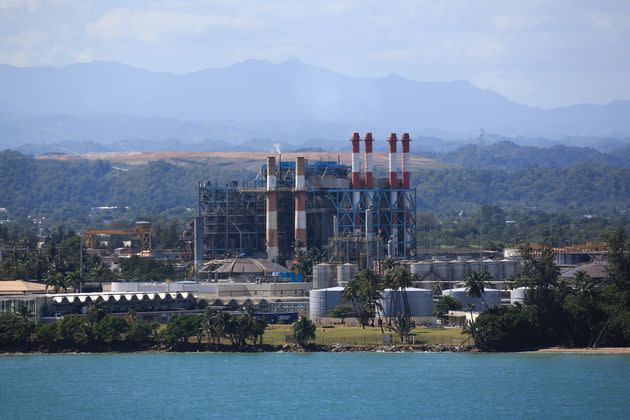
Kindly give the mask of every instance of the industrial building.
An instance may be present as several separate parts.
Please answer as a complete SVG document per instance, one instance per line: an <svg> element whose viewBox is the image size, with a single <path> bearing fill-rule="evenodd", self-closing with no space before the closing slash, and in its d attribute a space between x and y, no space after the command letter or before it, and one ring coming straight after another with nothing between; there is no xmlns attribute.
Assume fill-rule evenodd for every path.
<svg viewBox="0 0 630 420"><path fill-rule="evenodd" d="M205 260L214 260L236 254L263 257L273 261L280 256L292 256L294 246L326 248L330 260L358 263L361 268L372 265L376 259L389 255L403 258L415 255L416 243L416 190L410 183L409 163L410 137L405 132L400 140L394 132L389 137L388 177L376 178L373 169L373 136L367 132L362 140L357 132L351 137L352 161L350 166L337 161L309 161L299 156L293 161L284 161L280 154L268 157L255 178L244 182L235 181L222 185L209 181L200 182L198 192L198 214L193 223L193 243L195 267L200 268ZM397 145L400 141L402 148L400 159L400 174L398 170L399 157ZM361 154L361 142L366 146Z"/></svg>

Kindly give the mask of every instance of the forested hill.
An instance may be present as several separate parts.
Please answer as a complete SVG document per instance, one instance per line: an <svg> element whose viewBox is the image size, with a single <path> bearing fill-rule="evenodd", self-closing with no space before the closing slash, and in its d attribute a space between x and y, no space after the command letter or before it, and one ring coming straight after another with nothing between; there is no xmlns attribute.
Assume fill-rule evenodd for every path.
<svg viewBox="0 0 630 420"><path fill-rule="evenodd" d="M466 167L481 168L490 168L512 170L524 169L533 166L538 166L554 168L564 168L578 164L597 164L625 168L630 168L630 145L608 153L604 153L596 149L588 147L574 147L563 145L557 145L550 147L544 147L521 146L509 141L501 141L496 143L481 147L473 144L462 146L456 150L436 157L445 162L458 164Z"/></svg>
<svg viewBox="0 0 630 420"><path fill-rule="evenodd" d="M119 206L122 217L130 218L161 214L180 217L191 215L196 206L198 180L206 179L222 183L232 180L253 179L256 174L221 161L177 163L158 161L121 168L104 161L68 161L40 160L12 151L0 152L0 207L7 210L0 214L0 219L26 216L39 217L43 216L56 221L88 221L93 208L101 206ZM630 169L598 165L581 164L563 168L532 167L515 171L457 168L423 170L411 174L416 185L419 209L439 214L461 210L472 211L482 204L492 204L507 208L535 208L541 210L577 215L589 214L621 218L630 207Z"/></svg>
<svg viewBox="0 0 630 420"><path fill-rule="evenodd" d="M225 180L253 178L256 174L239 169L233 169L221 162L207 165L196 162L177 165L159 161L122 168L105 161L68 161L40 160L12 151L2 151L0 155L0 207L5 208L8 215L13 217L44 216L57 221L69 221L86 220L94 207L105 206L120 206L125 217L132 218L155 214L168 214L180 216L187 213L185 208L196 208L198 180Z"/></svg>

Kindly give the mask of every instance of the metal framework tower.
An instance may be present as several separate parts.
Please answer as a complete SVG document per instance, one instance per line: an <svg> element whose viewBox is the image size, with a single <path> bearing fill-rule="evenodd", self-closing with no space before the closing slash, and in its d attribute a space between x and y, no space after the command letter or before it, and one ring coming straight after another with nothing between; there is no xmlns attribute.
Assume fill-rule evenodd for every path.
<svg viewBox="0 0 630 420"><path fill-rule="evenodd" d="M404 134L402 138L403 151L402 178L398 179L396 144L398 140L394 132L389 138L390 152L387 178L374 178L371 133L365 134L365 173L361 174L360 138L358 132L352 135L352 167L336 161L308 161L301 156L294 160L284 161L271 157L263 164L256 180L245 184L235 182L219 186L210 182L199 183L199 216L203 221L205 258L217 258L238 252L271 258L290 252L296 240L310 246L327 247L332 239L337 241L341 238L359 243L369 235L377 242L384 245L392 241L395 256L406 258L414 255L416 247L416 189L410 185L409 168L409 134ZM383 246L370 246L366 247L380 253ZM366 226L366 213L369 209L370 215Z"/></svg>

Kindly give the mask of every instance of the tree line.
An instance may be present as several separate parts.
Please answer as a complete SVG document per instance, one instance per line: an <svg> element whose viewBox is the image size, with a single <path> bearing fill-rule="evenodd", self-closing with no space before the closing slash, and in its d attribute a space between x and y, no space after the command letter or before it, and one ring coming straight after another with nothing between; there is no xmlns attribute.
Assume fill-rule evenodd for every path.
<svg viewBox="0 0 630 420"><path fill-rule="evenodd" d="M16 313L0 314L0 352L20 352L37 351L52 352L75 351L135 351L151 349L162 349L183 350L191 348L200 349L229 349L241 351L262 346L262 338L268 323L256 316L252 305L245 306L243 313L231 313L210 307L206 308L203 313L172 316L164 326L154 321L142 320L132 311L121 317L108 314L101 303L97 302L89 306L86 316L76 315L67 315L53 324L36 325L26 307L20 307ZM300 345L305 346L315 338L315 326L308 318L300 317L293 325L294 336Z"/></svg>
<svg viewBox="0 0 630 420"><path fill-rule="evenodd" d="M181 164L157 161L122 169L104 161L66 161L40 160L12 151L1 151L0 156L0 207L6 208L10 218L25 218L29 215L45 215L49 220L88 224L95 219L104 220L112 216L99 216L90 212L94 206L121 206L123 212L119 217L133 219L150 215L167 215L182 218L192 215L187 209L196 207L198 180L213 180L220 184L234 180L253 179L256 174L220 160L204 163L188 162ZM539 209L551 213L560 212L575 216L589 212L600 217L619 217L619 211L630 207L630 168L613 167L597 163L580 163L561 168L549 168L534 166L516 170L481 168L457 168L423 169L412 172L412 182L418 190L418 208L440 214L463 211L471 212L483 204L495 204L505 209L518 208L530 208L534 202Z"/></svg>
<svg viewBox="0 0 630 420"><path fill-rule="evenodd" d="M111 270L105 266L98 255L88 252L85 246L81 246L81 236L74 231L59 225L47 232L45 237L39 238L31 226L11 231L5 225L0 225L0 247L2 254L0 261L0 279L11 279L42 280L52 290L56 292L73 288L78 289L82 283L112 281L119 279L132 280L158 280L173 279L177 274L173 264L156 260L152 258L133 256L121 260L120 272Z"/></svg>
<svg viewBox="0 0 630 420"><path fill-rule="evenodd" d="M385 324L379 322L382 332L385 328L396 333L400 338L401 342L405 342L416 325L411 316L407 293L407 289L413 286L414 282L419 280L416 276L411 274L393 259L386 259L383 263L382 272L378 273L371 270L366 270L354 275L342 292L342 306L336 308L331 312L330 316L338 316L342 319L349 316L355 317L364 329L368 325L374 326L374 320L381 317L385 318ZM382 304L386 288L394 292L389 295L390 302L385 310Z"/></svg>
<svg viewBox="0 0 630 420"><path fill-rule="evenodd" d="M551 346L581 347L630 346L630 242L624 228L618 228L609 239L608 269L610 280L603 282L591 278L584 272L579 272L572 284L560 279L559 269L554 263L554 255L549 247L536 256L529 247L523 247L524 268L515 285L526 288L525 303L521 305L491 308L480 315L468 328L479 348L483 350L494 351L523 350Z"/></svg>
<svg viewBox="0 0 630 420"><path fill-rule="evenodd" d="M434 249L445 246L478 247L482 239L484 249L501 251L506 247L514 247L525 242L550 244L557 247L588 242L603 242L619 223L630 223L630 214L620 213L614 217L605 217L589 214L570 216L567 212L549 213L531 208L513 209L504 209L496 205L485 204L470 212L460 211L441 215L427 211L422 211L417 214L417 241L419 246L428 248L431 244Z"/></svg>

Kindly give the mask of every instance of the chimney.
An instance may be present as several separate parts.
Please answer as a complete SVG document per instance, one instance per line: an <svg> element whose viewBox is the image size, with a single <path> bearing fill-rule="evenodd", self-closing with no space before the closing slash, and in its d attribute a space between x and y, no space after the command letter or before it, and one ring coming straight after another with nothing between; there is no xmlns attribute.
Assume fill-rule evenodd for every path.
<svg viewBox="0 0 630 420"><path fill-rule="evenodd" d="M303 248L306 248L307 242L306 210L306 200L305 177L305 157L296 157L296 173L294 197L295 215L295 243L301 242Z"/></svg>
<svg viewBox="0 0 630 420"><path fill-rule="evenodd" d="M276 174L277 172L276 161L275 157L267 157L267 180L266 203L266 234L267 256L269 260L276 258L279 254L278 225L278 215L277 211L278 207L277 178Z"/></svg>
<svg viewBox="0 0 630 420"><path fill-rule="evenodd" d="M351 187L356 190L352 192L352 196L354 215L354 223L353 230L356 232L361 230L359 209L360 203L360 193L359 189L361 188L360 173L360 140L359 133L354 132L351 140L352 144L352 170Z"/></svg>
<svg viewBox="0 0 630 420"><path fill-rule="evenodd" d="M352 144L352 177L351 182L352 188L356 189L360 189L360 140L359 133L354 132L351 140Z"/></svg>
<svg viewBox="0 0 630 420"><path fill-rule="evenodd" d="M409 133L403 133L402 140L401 139L402 147L402 169L401 167L402 173L402 184L403 188L410 188L409 160L410 146L410 138Z"/></svg>
<svg viewBox="0 0 630 420"><path fill-rule="evenodd" d="M373 188L373 154L372 156L373 148L373 142L372 133L366 133L364 138L365 146L365 188L369 189Z"/></svg>
<svg viewBox="0 0 630 420"><path fill-rule="evenodd" d="M391 133L388 140L389 144L389 174L388 179L390 188L395 188L398 186L397 177L397 161L396 157L397 153L397 138L396 133Z"/></svg>

